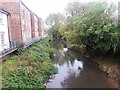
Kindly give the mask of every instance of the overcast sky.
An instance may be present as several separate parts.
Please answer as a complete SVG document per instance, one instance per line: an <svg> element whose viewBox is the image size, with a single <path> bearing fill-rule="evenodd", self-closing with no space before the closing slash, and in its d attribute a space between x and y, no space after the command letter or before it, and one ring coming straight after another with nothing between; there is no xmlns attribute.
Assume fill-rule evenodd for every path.
<svg viewBox="0 0 120 90"><path fill-rule="evenodd" d="M24 1L24 3L29 9L35 13L44 20L45 20L45 18L51 13L53 13L62 12L63 14L65 6L70 2L76 1L87 2L94 1L98 1L96 0L21 0L23 3ZM108 2L112 1L117 2L120 0L104 0L106 1L110 1ZM103 0L97 0L100 1L105 1Z"/></svg>

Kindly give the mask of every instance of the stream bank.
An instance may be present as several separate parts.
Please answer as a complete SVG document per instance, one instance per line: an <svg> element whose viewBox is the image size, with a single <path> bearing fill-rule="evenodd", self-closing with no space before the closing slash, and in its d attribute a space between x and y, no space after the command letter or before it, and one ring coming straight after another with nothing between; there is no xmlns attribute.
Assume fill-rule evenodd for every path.
<svg viewBox="0 0 120 90"><path fill-rule="evenodd" d="M51 57L52 61L54 64L54 66L58 68L58 73L51 76L46 84L46 88L78 88L118 88L118 83L108 78L104 72L98 67L98 64L97 64L91 60L82 56L81 54L72 50L71 50L64 45L61 41L53 41L53 47L55 50L55 51Z"/></svg>
<svg viewBox="0 0 120 90"><path fill-rule="evenodd" d="M31 45L30 47L25 49L25 50L21 47L19 52L15 52L12 56L2 63L0 66L2 69L2 88L9 89L21 89L30 88L28 89L35 88L44 88L44 83L47 77L50 75L54 74L56 72L56 68L54 66L51 62L50 57L51 52L52 54L52 48L50 44L49 43L48 39L44 39Z"/></svg>
<svg viewBox="0 0 120 90"><path fill-rule="evenodd" d="M88 60L90 60L96 63L101 70L105 73L106 73L106 77L107 77L113 80L117 83L118 83L118 86L120 86L120 72L118 68L119 68L118 65L119 67L118 63L120 59L120 58L118 55L117 57L113 56L114 57L108 56L110 57L106 56L107 57L103 56L99 56L93 55L88 54L84 48L80 49L77 48L73 46L69 46L70 49L75 51L81 54L82 56L83 57L87 59Z"/></svg>
<svg viewBox="0 0 120 90"><path fill-rule="evenodd" d="M98 67L106 73L106 76L114 80L114 82L115 80L117 84L118 82L118 86L120 86L120 80L119 82L120 78L120 72L118 68L118 62L119 58L111 58L99 57L95 57L90 59L92 60L92 61L98 64ZM96 60L96 58L97 58L97 59ZM119 87L119 88L120 88L120 87Z"/></svg>

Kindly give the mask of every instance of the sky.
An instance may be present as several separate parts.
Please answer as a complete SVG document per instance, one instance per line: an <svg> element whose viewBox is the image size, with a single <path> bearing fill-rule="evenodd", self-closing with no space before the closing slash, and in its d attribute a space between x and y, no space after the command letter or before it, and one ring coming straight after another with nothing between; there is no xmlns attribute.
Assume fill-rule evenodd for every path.
<svg viewBox="0 0 120 90"><path fill-rule="evenodd" d="M51 13L55 13L59 12L63 13L66 6L69 2L78 1L84 2L97 1L98 0L94 0L21 0L29 9L35 13L44 20L45 20L47 16ZM106 1L110 1L108 2L112 1L116 2L120 1L120 0L105 0ZM99 0L98 1L105 1L103 0Z"/></svg>

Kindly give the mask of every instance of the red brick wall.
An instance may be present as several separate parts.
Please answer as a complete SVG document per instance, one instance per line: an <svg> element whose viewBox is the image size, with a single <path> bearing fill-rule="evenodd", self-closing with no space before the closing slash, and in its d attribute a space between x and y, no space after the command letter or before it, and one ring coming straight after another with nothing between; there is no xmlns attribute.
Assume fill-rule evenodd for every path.
<svg viewBox="0 0 120 90"><path fill-rule="evenodd" d="M32 41L32 38L36 38L36 40L40 36L42 36L43 26L43 22L41 18L40 18L29 10L20 0L0 0L0 9L2 9L10 13L10 15L8 15L8 23L9 27L8 25L9 31L10 41L17 41L19 46L20 44L24 43L22 42L29 43ZM36 30L37 34L35 36L35 27L39 27ZM0 61L7 58L7 56L1 59L0 60ZM37 35L39 32L39 36ZM25 13L23 12L24 10L25 12ZM36 21L35 19L36 16ZM24 20L24 24L23 22ZM24 25L24 29L23 27Z"/></svg>
<svg viewBox="0 0 120 90"><path fill-rule="evenodd" d="M19 44L19 46L22 42L21 28L21 24L20 20L21 22L20 17L20 3L18 2L6 2L3 0L1 0L1 4L0 8L1 8L9 12L11 15L8 16L8 23L9 27L10 41L17 41Z"/></svg>
<svg viewBox="0 0 120 90"><path fill-rule="evenodd" d="M20 7L21 13L21 19L22 33L23 41L25 44L30 43L32 39L31 28L31 19L30 12L28 8L25 8L27 7L23 5L25 4L21 3Z"/></svg>
<svg viewBox="0 0 120 90"><path fill-rule="evenodd" d="M9 29L10 33L9 32L10 36L10 41L18 41L19 43L20 44L26 41L27 39L29 43L29 41L31 41L30 39L34 38L36 36L35 33L35 23L38 23L38 28L39 26L38 30L39 36L42 36L42 27L41 23L42 25L41 20L42 22L41 18L39 18L36 16L38 20L37 22L35 19L35 14L30 11L29 10L25 5L18 0L0 0L0 8L1 8L7 11L12 15L8 16ZM26 12L24 13L23 14L23 9ZM24 25L24 30L23 31L23 27ZM30 25L28 24L29 22L30 24ZM24 20L24 24L23 23Z"/></svg>
<svg viewBox="0 0 120 90"><path fill-rule="evenodd" d="M41 26L42 22L41 24L41 18L38 18L38 22L39 28L38 27L39 35L40 36L42 36L42 30Z"/></svg>
<svg viewBox="0 0 120 90"><path fill-rule="evenodd" d="M34 15L35 28L35 37L38 38L39 37L38 26L38 16Z"/></svg>
<svg viewBox="0 0 120 90"><path fill-rule="evenodd" d="M31 13L31 26L32 34L32 38L35 38L35 27L34 22L35 24L34 19L34 15L31 11L30 15Z"/></svg>

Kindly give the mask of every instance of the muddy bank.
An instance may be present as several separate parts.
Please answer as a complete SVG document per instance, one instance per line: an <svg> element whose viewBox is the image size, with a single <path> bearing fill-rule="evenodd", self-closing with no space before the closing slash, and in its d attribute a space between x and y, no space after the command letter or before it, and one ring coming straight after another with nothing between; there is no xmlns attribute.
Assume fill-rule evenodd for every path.
<svg viewBox="0 0 120 90"><path fill-rule="evenodd" d="M107 77L113 79L115 82L116 80L116 84L117 82L119 87L120 85L120 80L119 82L120 78L120 70L118 68L118 59L120 58L111 58L99 57L95 57L90 59L92 60L92 61L98 64L98 67L105 72ZM119 88L120 90L120 87Z"/></svg>
<svg viewBox="0 0 120 90"><path fill-rule="evenodd" d="M92 58L92 60L98 64L100 69L101 69L108 74L107 75L107 76L115 80L116 81L118 81L120 78L120 76L118 68L118 64L110 61L103 60L103 58ZM109 63L108 64L108 62L109 62Z"/></svg>

